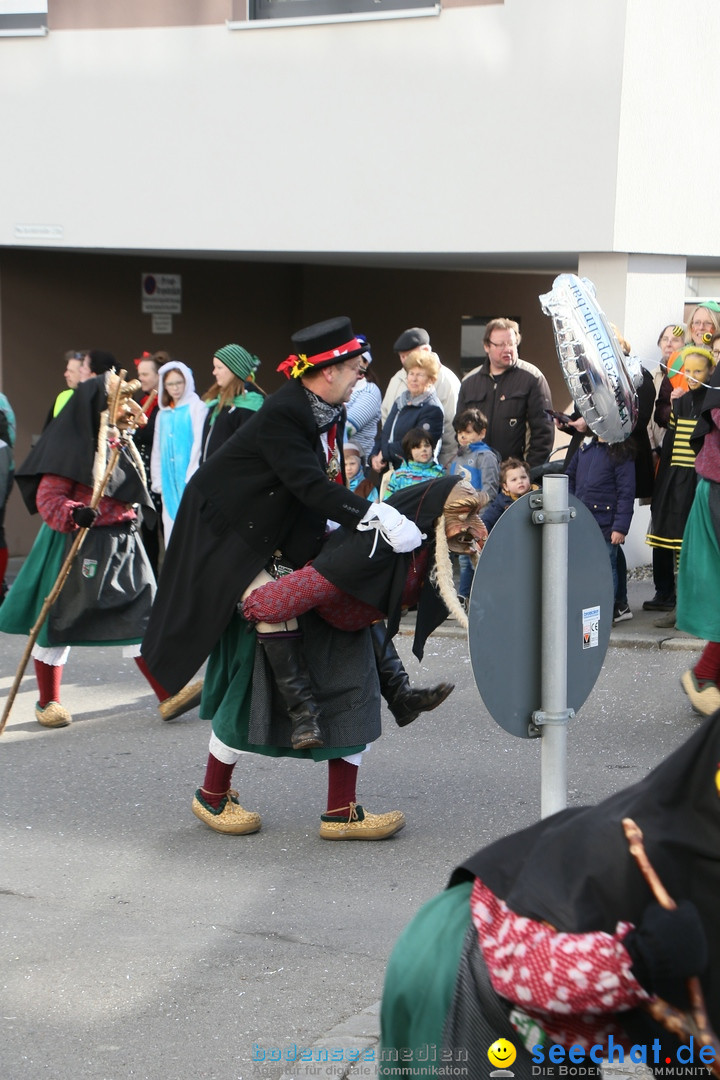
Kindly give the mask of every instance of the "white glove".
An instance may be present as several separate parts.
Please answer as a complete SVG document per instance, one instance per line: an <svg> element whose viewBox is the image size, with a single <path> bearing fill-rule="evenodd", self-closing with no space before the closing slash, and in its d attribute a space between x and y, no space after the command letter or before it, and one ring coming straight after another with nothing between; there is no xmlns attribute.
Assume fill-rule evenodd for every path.
<svg viewBox="0 0 720 1080"><path fill-rule="evenodd" d="M410 519L402 515L393 507L386 503L380 502L371 504L368 511L356 528L360 531L376 529L396 553L405 553L413 550L419 546L425 536ZM371 558L375 550L374 544Z"/></svg>
<svg viewBox="0 0 720 1080"><path fill-rule="evenodd" d="M396 553L404 553L412 551L420 545L425 536L409 518L401 515L399 524L390 530L385 530L385 538Z"/></svg>

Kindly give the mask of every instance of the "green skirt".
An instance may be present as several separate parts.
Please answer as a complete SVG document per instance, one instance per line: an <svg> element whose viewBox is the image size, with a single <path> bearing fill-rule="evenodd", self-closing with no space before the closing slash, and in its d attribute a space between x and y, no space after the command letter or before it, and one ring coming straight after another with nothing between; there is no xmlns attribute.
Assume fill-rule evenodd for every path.
<svg viewBox="0 0 720 1080"><path fill-rule="evenodd" d="M465 935L471 918L469 901L473 882L467 881L446 890L426 903L402 933L394 947L387 967L381 1009L381 1032L379 1077L424 1077L437 1075L436 1068L442 1070L441 1051L444 1024L454 993Z"/></svg>
<svg viewBox="0 0 720 1080"><path fill-rule="evenodd" d="M84 646L137 644L142 640L155 591L154 576L135 527L120 524L90 529L66 577L62 591L49 610L36 639L38 645L45 648L72 645ZM0 610L0 632L28 635L36 622L47 597L53 589L66 556L74 540L74 534L56 532L44 523Z"/></svg>
<svg viewBox="0 0 720 1080"><path fill-rule="evenodd" d="M698 480L695 496L685 529L678 572L676 625L680 629L701 639L716 642L720 641L720 605L717 600L720 595L720 545L710 506L711 482L701 477ZM712 484L717 491L718 485Z"/></svg>
<svg viewBox="0 0 720 1080"><path fill-rule="evenodd" d="M0 609L0 632L12 634L28 635L36 621L46 598L56 582L65 554L65 535L55 531L43 524L32 547L8 593L5 601ZM38 635L37 644L46 648L51 647L48 640L46 620Z"/></svg>
<svg viewBox="0 0 720 1080"><path fill-rule="evenodd" d="M342 747L329 746L305 750L294 750L288 746L250 743L249 732L256 653L256 633L248 629L248 623L237 614L233 618L210 655L205 675L200 708L200 717L212 720L212 732L224 744L235 749L269 756L303 758L319 761L348 756L364 751L366 744Z"/></svg>

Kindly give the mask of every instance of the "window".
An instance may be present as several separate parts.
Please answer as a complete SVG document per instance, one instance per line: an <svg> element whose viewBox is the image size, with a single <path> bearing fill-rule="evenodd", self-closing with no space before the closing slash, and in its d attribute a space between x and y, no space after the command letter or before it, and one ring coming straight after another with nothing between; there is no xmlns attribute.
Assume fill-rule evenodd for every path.
<svg viewBox="0 0 720 1080"><path fill-rule="evenodd" d="M430 0L249 0L249 14L252 19L268 19L325 15L345 15L363 12L379 13L383 12L434 7Z"/></svg>
<svg viewBox="0 0 720 1080"><path fill-rule="evenodd" d="M0 0L0 36L38 36L47 34L47 15L48 7L47 0Z"/></svg>
<svg viewBox="0 0 720 1080"><path fill-rule="evenodd" d="M233 0L233 20L226 23L230 29L246 29L261 23L273 22L277 25L296 23L360 21L376 19L391 19L407 17L435 16L440 14L441 8L440 3L433 0Z"/></svg>

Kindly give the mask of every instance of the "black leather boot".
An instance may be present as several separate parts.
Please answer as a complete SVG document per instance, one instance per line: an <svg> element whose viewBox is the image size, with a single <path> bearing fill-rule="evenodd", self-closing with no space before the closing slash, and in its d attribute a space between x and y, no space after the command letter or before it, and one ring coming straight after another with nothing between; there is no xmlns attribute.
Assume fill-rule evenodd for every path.
<svg viewBox="0 0 720 1080"><path fill-rule="evenodd" d="M301 636L289 637L282 634L258 637L273 673L274 680L291 721L291 747L296 750L324 747L319 721L319 710L314 697L303 655Z"/></svg>
<svg viewBox="0 0 720 1080"><path fill-rule="evenodd" d="M407 674L392 641L385 646L386 627L384 622L377 622L371 626L371 634L380 684L380 690L399 727L406 726L415 720L422 712L431 711L442 703L454 689L454 684L443 682L434 687L416 689L412 688Z"/></svg>

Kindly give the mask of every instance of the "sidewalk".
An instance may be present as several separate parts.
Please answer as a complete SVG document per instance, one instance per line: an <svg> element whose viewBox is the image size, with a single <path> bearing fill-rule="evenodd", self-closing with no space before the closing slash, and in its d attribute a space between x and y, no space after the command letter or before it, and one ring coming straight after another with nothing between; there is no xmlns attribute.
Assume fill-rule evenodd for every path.
<svg viewBox="0 0 720 1080"><path fill-rule="evenodd" d="M699 639L675 629L663 629L655 627L654 621L666 613L643 610L642 605L644 601L652 598L654 591L650 576L639 578L629 578L628 583L628 601L633 617L612 627L609 646L620 648L639 648L700 651L702 644ZM465 637L465 632L453 618L449 618L435 632L436 636ZM415 613L408 613L402 618L399 635L413 635L415 628Z"/></svg>

